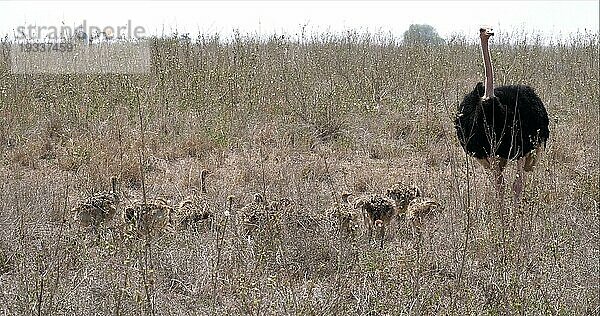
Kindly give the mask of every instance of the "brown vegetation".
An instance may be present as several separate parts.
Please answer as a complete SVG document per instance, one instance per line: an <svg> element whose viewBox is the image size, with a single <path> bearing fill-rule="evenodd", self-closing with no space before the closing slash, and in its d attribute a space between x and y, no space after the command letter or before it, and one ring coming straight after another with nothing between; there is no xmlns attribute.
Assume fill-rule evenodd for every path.
<svg viewBox="0 0 600 316"><path fill-rule="evenodd" d="M342 35L321 34L292 41L278 37L266 40L238 35L227 41L204 35L196 44L180 38L154 39L150 74L124 75L11 75L7 42L0 48L0 314L156 315L161 314L309 315L442 314L598 314L600 302L598 284L600 243L598 205L600 199L598 34L577 34L564 41L546 45L534 34L508 34L491 52L499 85L525 83L534 87L549 111L552 138L528 181L521 206L496 210L493 189L481 166L465 155L456 140L452 123L459 100L483 77L478 45L457 35L446 44L428 46L402 45L388 35L348 32ZM417 243L395 226L387 226L385 248L371 247L365 238L343 239L323 212L331 205L331 192L351 191L358 196L381 192L394 183L414 183L444 207L423 228ZM199 172L202 168L213 171L205 195L213 222L206 231L183 230L124 239L116 225L97 232L84 231L71 224L70 210L105 185L111 175L119 176L125 208L136 199L140 201L131 213L138 226L151 231L168 226L169 205L147 197L161 197L180 202L192 187L202 188ZM256 214L241 208L256 192L260 192ZM238 230L242 223L249 228L250 238ZM163 211L146 212L150 203ZM290 203L268 205L286 197Z"/></svg>

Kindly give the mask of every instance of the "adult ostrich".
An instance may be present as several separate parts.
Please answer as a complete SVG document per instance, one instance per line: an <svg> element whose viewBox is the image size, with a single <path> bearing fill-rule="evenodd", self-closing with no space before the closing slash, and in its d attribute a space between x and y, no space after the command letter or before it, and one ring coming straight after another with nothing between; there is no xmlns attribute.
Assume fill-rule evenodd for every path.
<svg viewBox="0 0 600 316"><path fill-rule="evenodd" d="M493 173L499 198L503 201L504 193L504 179L502 173L508 161L517 159L517 174L513 186L515 205L520 201L525 181L525 171L532 171L549 136L549 119L545 108L541 100L531 87L524 85L511 85L494 88L493 73L488 44L489 38L494 35L492 29L480 28L480 38L485 70L485 85L479 81L471 92L466 95L459 107L459 112L455 120L456 132L461 145L467 153L472 155L487 169L491 169Z"/></svg>

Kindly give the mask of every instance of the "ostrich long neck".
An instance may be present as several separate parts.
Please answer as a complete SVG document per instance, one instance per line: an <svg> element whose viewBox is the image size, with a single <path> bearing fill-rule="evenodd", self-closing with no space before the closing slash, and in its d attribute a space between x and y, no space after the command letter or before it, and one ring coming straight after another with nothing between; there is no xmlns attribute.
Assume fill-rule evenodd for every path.
<svg viewBox="0 0 600 316"><path fill-rule="evenodd" d="M494 96L493 74L493 70L491 62L489 49L488 42L488 38L482 38L481 40L482 52L484 61L485 73L486 78L485 81L485 98L489 98Z"/></svg>

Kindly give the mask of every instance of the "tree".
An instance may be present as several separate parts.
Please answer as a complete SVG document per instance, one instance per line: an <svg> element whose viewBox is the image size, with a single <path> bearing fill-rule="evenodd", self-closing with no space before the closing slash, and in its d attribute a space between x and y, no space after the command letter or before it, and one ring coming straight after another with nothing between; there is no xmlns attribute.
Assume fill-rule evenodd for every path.
<svg viewBox="0 0 600 316"><path fill-rule="evenodd" d="M429 25L425 24L412 24L409 28L404 34L404 44L424 44L428 45L433 44L439 44L444 43L444 40L440 37L435 28Z"/></svg>

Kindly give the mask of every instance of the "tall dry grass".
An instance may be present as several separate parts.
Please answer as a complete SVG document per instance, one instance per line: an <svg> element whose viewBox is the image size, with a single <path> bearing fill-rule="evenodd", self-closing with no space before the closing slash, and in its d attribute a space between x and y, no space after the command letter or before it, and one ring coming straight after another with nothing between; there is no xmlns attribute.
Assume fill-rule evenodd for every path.
<svg viewBox="0 0 600 316"><path fill-rule="evenodd" d="M599 310L599 136L598 34L581 33L561 42L545 43L535 34L499 34L491 50L498 84L524 83L534 87L546 105L551 118L551 137L539 167L529 177L522 207L497 210L488 176L458 145L452 123L458 101L484 76L478 45L465 37L455 36L446 44L434 46L405 46L389 35L349 32L342 34L315 34L292 41L276 36L267 40L236 34L230 41L203 35L196 41L173 37L152 40L152 69L148 75L11 75L7 40L2 41L0 64L0 186L0 312L8 314L161 314L340 314L596 314ZM118 175L126 201L141 197L143 186L149 197L164 196L175 203L197 185L201 168L210 169L207 198L216 217L209 229L168 233L147 242L123 236L116 220L96 233L78 227L69 209L89 194L109 188L109 176ZM382 251L360 236L354 241L341 238L334 221L323 215L333 202L332 194L345 190L360 194L381 191L396 181L415 183L444 207L419 240L401 224L394 228ZM290 198L292 205L282 208L267 232L250 240L240 233L236 212L257 191L271 200ZM225 215L227 195L236 195L234 214Z"/></svg>

